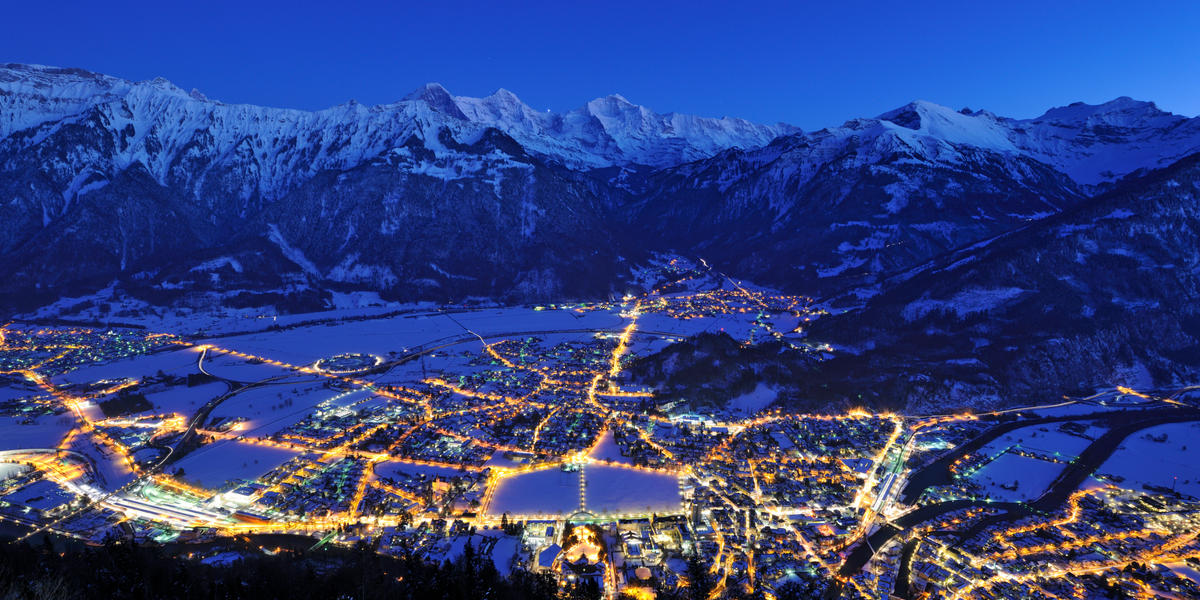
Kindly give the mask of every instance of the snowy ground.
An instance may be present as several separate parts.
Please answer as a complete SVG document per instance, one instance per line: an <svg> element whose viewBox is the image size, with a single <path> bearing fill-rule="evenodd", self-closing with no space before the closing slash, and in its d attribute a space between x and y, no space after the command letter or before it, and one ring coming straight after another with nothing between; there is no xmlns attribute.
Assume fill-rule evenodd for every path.
<svg viewBox="0 0 1200 600"><path fill-rule="evenodd" d="M529 518L542 515L568 515L578 511L580 496L579 473L563 472L556 466L550 468L507 476L499 480L487 511L489 515L498 515L508 511L510 517Z"/></svg>
<svg viewBox="0 0 1200 600"><path fill-rule="evenodd" d="M0 481L22 473L30 469L30 467L23 465L12 463L0 463Z"/></svg>
<svg viewBox="0 0 1200 600"><path fill-rule="evenodd" d="M75 419L69 415L60 416L44 416L37 419L35 424L23 425L19 422L25 419L9 417L0 417L0 451L7 450L38 448L55 448L63 439L72 428Z"/></svg>
<svg viewBox="0 0 1200 600"><path fill-rule="evenodd" d="M515 460L511 460L504 457L505 452L501 450L496 450L492 455L487 462L484 463L483 468L500 468L513 469L520 468L524 463Z"/></svg>
<svg viewBox="0 0 1200 600"><path fill-rule="evenodd" d="M1177 563L1165 563L1167 567L1180 576L1187 578L1200 585L1200 570L1183 562L1179 562Z"/></svg>
<svg viewBox="0 0 1200 600"><path fill-rule="evenodd" d="M456 467L433 465L401 460L389 460L374 464L374 471L377 477L389 477L398 480L424 473L429 477L443 476L447 478L464 475L465 471L461 471Z"/></svg>
<svg viewBox="0 0 1200 600"><path fill-rule="evenodd" d="M254 480L300 454L300 452L287 449L244 442L226 440L217 442L196 450L174 465L171 472L177 467L185 470L185 480L209 489L219 488L229 480L235 479Z"/></svg>
<svg viewBox="0 0 1200 600"><path fill-rule="evenodd" d="M405 315L373 320L341 322L329 325L325 324L277 332L251 334L213 340L212 345L299 366L310 364L321 358L340 354L356 352L387 356L392 352L401 354L415 347L453 342L473 332L485 336L500 334L602 329L618 329L627 321L618 315L619 310L581 312L565 310L549 310L539 311L523 308L505 308L443 314ZM461 351L462 347L455 345L452 351Z"/></svg>
<svg viewBox="0 0 1200 600"><path fill-rule="evenodd" d="M222 334L261 331L272 325L286 326L307 321L367 317L396 312L428 311L436 309L435 304L428 302L409 304L382 301L375 292L334 293L334 309L315 313L277 315L273 307L265 307L241 309L214 307L196 310L188 308L168 309L150 306L144 302L128 299L118 302L112 300L113 291L111 287L89 296L65 298L21 317L29 319L63 318L67 320L86 322L111 320L125 324L142 325L154 331L187 334L202 331ZM77 305L91 299L96 305L110 303L114 310L135 309L146 311L145 315L116 317L103 313L96 307L64 315L64 309ZM220 302L214 294L213 303Z"/></svg>
<svg viewBox="0 0 1200 600"><path fill-rule="evenodd" d="M732 413L742 416L749 416L754 414L770 405L776 399L778 395L777 391L763 383L759 383L753 391L738 397L731 400L728 406L728 410Z"/></svg>
<svg viewBox="0 0 1200 600"><path fill-rule="evenodd" d="M596 514L641 514L650 512L673 513L681 510L682 496L679 487L680 483L678 475L624 467L600 465L588 465L583 473L586 481L586 509Z"/></svg>
<svg viewBox="0 0 1200 600"><path fill-rule="evenodd" d="M1103 403L1097 402L1082 402L1042 409L1032 409L1027 411L1043 417L1052 417L1093 414L1116 410L1139 408L1149 408L1162 405L1158 403L1151 403L1139 398L1133 397L1136 401L1120 401L1108 400Z"/></svg>
<svg viewBox="0 0 1200 600"><path fill-rule="evenodd" d="M972 479L984 487L993 500L1016 501L1030 501L1040 497L1054 480L1065 469L1066 464L1054 463L1010 453L1006 453L988 464L972 475ZM1000 485L1011 485L1015 482L1019 482L1017 489L1013 491L1002 489Z"/></svg>
<svg viewBox="0 0 1200 600"><path fill-rule="evenodd" d="M38 395L44 393L43 391L33 391L20 387L4 386L6 387L0 387L0 402L24 398L30 396Z"/></svg>
<svg viewBox="0 0 1200 600"><path fill-rule="evenodd" d="M97 487L113 491L134 480L135 476L130 465L123 456L113 451L110 447L98 446L86 436L74 436L70 449L87 455L97 470Z"/></svg>
<svg viewBox="0 0 1200 600"><path fill-rule="evenodd" d="M213 556L202 559L200 562L207 565L218 566L229 566L243 559L241 553L234 551L230 551L217 554Z"/></svg>
<svg viewBox="0 0 1200 600"><path fill-rule="evenodd" d="M736 339L744 340L749 337L750 331L758 327L749 322L754 315L723 315L715 317L705 317L682 320L659 314L647 313L638 317L638 330L668 333L673 335L688 336L706 332L712 333L723 332L727 333Z"/></svg>
<svg viewBox="0 0 1200 600"><path fill-rule="evenodd" d="M1051 408L1028 410L1028 412L1034 413L1041 417L1052 417L1082 415L1105 411L1105 407L1084 403L1074 403L1063 406L1058 406Z"/></svg>
<svg viewBox="0 0 1200 600"><path fill-rule="evenodd" d="M237 395L223 402L210 413L210 419L221 417L244 417L248 420L239 427L238 433L250 437L268 436L303 420L313 411L317 404L335 397L340 393L335 390L328 390L311 383L306 385L302 384L273 386L251 390ZM292 406L283 406L286 400L292 400Z"/></svg>
<svg viewBox="0 0 1200 600"><path fill-rule="evenodd" d="M589 453L588 457L598 460L607 461L611 460L612 463L617 464L633 465L633 458L621 455L619 446L616 444L613 432L610 430L603 435Z"/></svg>
<svg viewBox="0 0 1200 600"><path fill-rule="evenodd" d="M505 536L496 542L496 544L492 549L490 555L496 568L503 574L508 575L511 571L511 566L520 546L520 540L515 537Z"/></svg>
<svg viewBox="0 0 1200 600"><path fill-rule="evenodd" d="M53 382L57 385L74 382L91 382L108 379L131 378L140 378L144 376L153 376L160 370L167 374L178 376L185 376L190 373L198 373L197 364L198 355L196 349L186 348L179 350L156 354L144 355L84 368L52 378Z"/></svg>
<svg viewBox="0 0 1200 600"><path fill-rule="evenodd" d="M1056 423L1044 425L1035 425L1014 430L996 439L981 448L981 452L994 456L1007 449L1019 447L1027 450L1049 455L1057 454L1068 457L1076 457L1091 444L1092 440L1058 431ZM1096 440L1108 430L1091 425L1083 434Z"/></svg>
<svg viewBox="0 0 1200 600"><path fill-rule="evenodd" d="M180 386L172 387L156 393L149 394L145 397L153 406L153 413L172 413L185 415L189 418L201 407L209 401L224 394L227 388L224 384L216 383L211 383L194 387Z"/></svg>
<svg viewBox="0 0 1200 600"><path fill-rule="evenodd" d="M682 338L675 338L662 336L640 335L634 335L629 343L627 352L632 355L639 356L647 356L658 352L673 344L676 340Z"/></svg>
<svg viewBox="0 0 1200 600"><path fill-rule="evenodd" d="M1174 484L1177 490L1193 496L1200 497L1200 438L1200 428L1194 423L1178 423L1149 428L1139 432L1126 439L1110 459L1095 472L1100 475L1116 475L1126 478L1119 486L1141 491L1143 484L1149 484L1170 487ZM1164 434L1168 436L1167 441L1159 443L1146 439L1146 435L1159 436Z"/></svg>
<svg viewBox="0 0 1200 600"><path fill-rule="evenodd" d="M259 381L269 378L291 373L290 371L280 366L267 363L253 364L246 359L238 356L220 354L216 355L210 352L209 359L205 363L205 371L215 376L246 383Z"/></svg>

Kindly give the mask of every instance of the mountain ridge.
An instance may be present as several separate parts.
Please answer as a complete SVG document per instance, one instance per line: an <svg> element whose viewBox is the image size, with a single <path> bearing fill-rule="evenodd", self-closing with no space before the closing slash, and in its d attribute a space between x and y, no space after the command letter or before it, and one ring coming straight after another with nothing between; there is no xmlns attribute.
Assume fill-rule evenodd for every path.
<svg viewBox="0 0 1200 600"><path fill-rule="evenodd" d="M8 64L0 67L0 230L0 271L6 291L123 279L150 272L136 284L164 286L165 273L187 274L197 261L220 261L228 244L246 264L262 264L308 286L357 285L457 297L472 295L508 297L588 296L627 292L629 262L664 247L704 256L732 273L802 293L837 296L849 307L880 293L888 278L952 249L978 242L1077 205L1092 196L1200 147L1200 120L1171 115L1149 103L1120 98L1101 105L1072 104L1024 121L916 101L880 115L814 131L652 111L613 94L564 113L536 112L504 88L482 99L453 95L439 84L426 84L395 103L369 106L353 101L315 112L221 103L160 78L137 83L77 69ZM91 250L69 269L41 259L74 237L89 240ZM225 272L219 286L256 284L251 273ZM155 226L151 215L180 215L167 227ZM434 232L445 238L440 245L413 237ZM605 281L586 281L591 270ZM487 261L473 253L486 246ZM505 276L485 278L488 268Z"/></svg>

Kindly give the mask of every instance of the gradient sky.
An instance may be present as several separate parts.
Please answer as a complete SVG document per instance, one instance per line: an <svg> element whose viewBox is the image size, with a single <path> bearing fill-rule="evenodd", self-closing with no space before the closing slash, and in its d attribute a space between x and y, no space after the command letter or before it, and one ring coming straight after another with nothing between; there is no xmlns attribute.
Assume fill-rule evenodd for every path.
<svg viewBox="0 0 1200 600"><path fill-rule="evenodd" d="M423 83L440 82L456 95L485 96L503 86L535 109L571 110L594 98L615 93L660 112L672 111L715 117L730 115L765 123L788 122L809 130L838 125L850 118L876 115L917 99L1026 119L1077 100L1097 104L1123 95L1156 102L1162 109L1189 116L1200 114L1200 2L1024 2L727 2L475 2L390 2L114 1L62 2L44 1L6 4L3 17L8 26L0 37L0 61L79 67L133 80L160 77L226 102L317 110L353 99L368 105L396 101Z"/></svg>

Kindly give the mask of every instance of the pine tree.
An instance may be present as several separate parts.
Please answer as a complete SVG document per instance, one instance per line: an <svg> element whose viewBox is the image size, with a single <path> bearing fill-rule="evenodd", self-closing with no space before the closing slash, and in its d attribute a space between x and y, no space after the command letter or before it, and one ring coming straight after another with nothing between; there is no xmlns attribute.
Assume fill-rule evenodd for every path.
<svg viewBox="0 0 1200 600"><path fill-rule="evenodd" d="M708 566L700 559L699 552L695 552L688 558L687 565L687 577L689 584L688 589L692 600L707 600L712 590L712 584L709 574Z"/></svg>

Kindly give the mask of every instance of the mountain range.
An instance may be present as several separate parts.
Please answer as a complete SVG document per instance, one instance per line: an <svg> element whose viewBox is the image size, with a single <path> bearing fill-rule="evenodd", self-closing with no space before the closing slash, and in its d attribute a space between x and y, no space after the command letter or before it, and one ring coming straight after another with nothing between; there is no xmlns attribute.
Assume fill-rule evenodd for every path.
<svg viewBox="0 0 1200 600"><path fill-rule="evenodd" d="M651 111L614 94L565 113L535 111L505 89L483 99L455 96L437 84L425 85L395 103L368 107L353 101L317 113L223 103L160 79L134 82L77 69L0 64L0 310L10 315L59 297L114 285L158 305L201 305L235 295L248 304L319 297L319 290L372 290L394 299L537 301L610 297L634 289L630 269L657 250L702 257L728 274L819 298L836 313L812 331L847 349L843 363L940 373L946 384L912 385L895 398L848 374L842 377L893 403L1053 393L1110 380L1183 381L1194 374L1197 243L1195 236L1195 154L1200 151L1200 120L1166 113L1151 103L1121 98L1100 105L1072 104L1027 120L919 102L819 131ZM1093 362L1037 371L1081 354ZM1041 354L1004 355L1020 343L1039 347ZM979 331L981 315L998 319ZM1098 323L1092 333L1078 319Z"/></svg>

